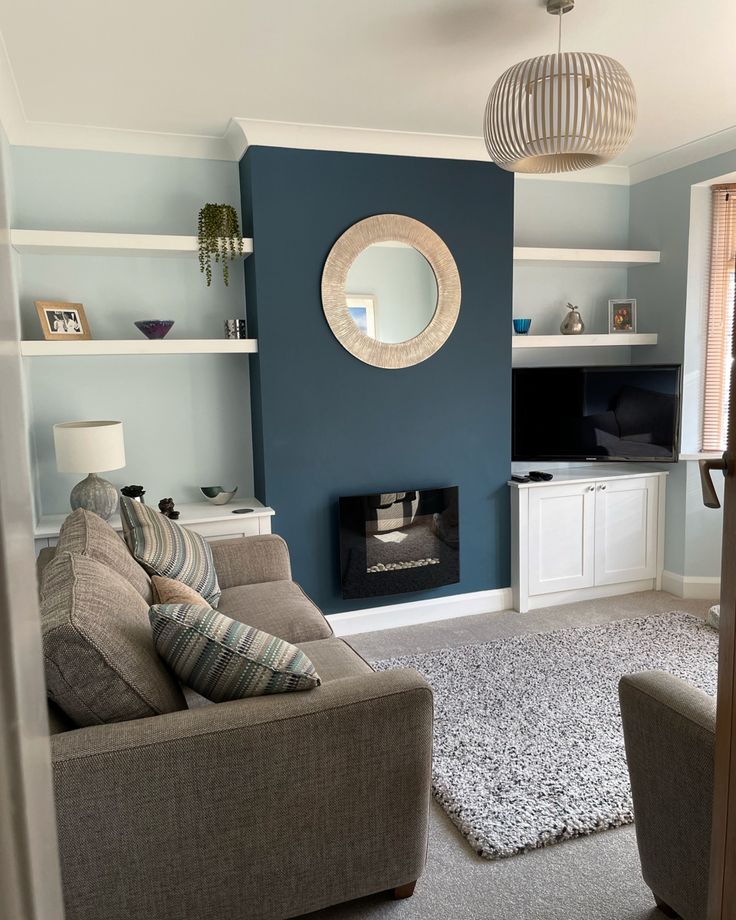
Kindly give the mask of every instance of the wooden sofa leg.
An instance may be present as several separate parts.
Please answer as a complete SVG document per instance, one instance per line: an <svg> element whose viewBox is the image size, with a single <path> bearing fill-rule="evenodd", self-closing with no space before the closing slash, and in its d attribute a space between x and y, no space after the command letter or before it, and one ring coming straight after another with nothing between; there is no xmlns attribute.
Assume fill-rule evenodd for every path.
<svg viewBox="0 0 736 920"><path fill-rule="evenodd" d="M416 880L393 889L393 897L395 900L408 898L412 896L414 892L416 884Z"/></svg>
<svg viewBox="0 0 736 920"><path fill-rule="evenodd" d="M678 913L665 902L654 893L654 898L658 909L666 916L669 918L679 918Z"/></svg>

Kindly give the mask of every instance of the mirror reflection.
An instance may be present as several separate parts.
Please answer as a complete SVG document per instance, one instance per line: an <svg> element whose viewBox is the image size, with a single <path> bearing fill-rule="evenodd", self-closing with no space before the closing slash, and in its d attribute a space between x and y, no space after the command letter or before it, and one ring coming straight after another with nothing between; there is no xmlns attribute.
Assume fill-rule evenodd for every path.
<svg viewBox="0 0 736 920"><path fill-rule="evenodd" d="M430 264L420 252L407 244L396 241L385 241L368 246L354 260L347 275L346 298L349 312L357 327L366 335L384 343L400 343L415 338L429 325L437 308L438 292L436 277Z"/></svg>

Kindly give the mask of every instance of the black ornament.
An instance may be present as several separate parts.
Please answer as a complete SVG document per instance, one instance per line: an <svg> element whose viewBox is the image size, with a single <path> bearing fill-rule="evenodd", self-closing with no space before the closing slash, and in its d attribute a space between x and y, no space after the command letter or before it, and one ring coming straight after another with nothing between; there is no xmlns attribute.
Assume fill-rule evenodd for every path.
<svg viewBox="0 0 736 920"><path fill-rule="evenodd" d="M171 497L160 500L158 505L160 512L171 520L177 520L180 515L179 511L174 510L175 506L173 499Z"/></svg>
<svg viewBox="0 0 736 920"><path fill-rule="evenodd" d="M136 499L144 503L143 497L145 494L145 489L140 485L130 485L121 488L121 494L132 499Z"/></svg>

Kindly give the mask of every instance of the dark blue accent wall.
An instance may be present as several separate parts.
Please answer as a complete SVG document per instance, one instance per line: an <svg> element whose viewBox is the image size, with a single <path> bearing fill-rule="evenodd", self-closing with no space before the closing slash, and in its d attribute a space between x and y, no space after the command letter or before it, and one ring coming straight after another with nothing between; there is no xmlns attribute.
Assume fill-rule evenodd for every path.
<svg viewBox="0 0 736 920"><path fill-rule="evenodd" d="M246 262L246 299L250 333L259 339L259 354L250 359L256 496L276 510L274 527L289 543L295 578L326 613L509 586L509 511L506 481L510 473L513 177L489 163L255 147L250 148L240 164L244 227L254 237L254 254ZM462 302L458 322L448 342L430 360L400 371L373 368L352 357L333 336L322 313L320 288L323 264L335 240L354 222L371 215L390 212L408 215L427 224L443 238L455 257L462 283ZM354 601L342 600L339 582L337 500L342 495L457 485L460 491L461 583L429 592Z"/></svg>

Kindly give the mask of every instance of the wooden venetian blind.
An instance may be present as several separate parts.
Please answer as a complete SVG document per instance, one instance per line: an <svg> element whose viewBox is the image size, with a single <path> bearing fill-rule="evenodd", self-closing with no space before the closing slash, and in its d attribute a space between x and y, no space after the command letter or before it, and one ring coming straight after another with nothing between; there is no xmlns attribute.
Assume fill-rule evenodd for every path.
<svg viewBox="0 0 736 920"><path fill-rule="evenodd" d="M732 361L734 306L734 271L736 252L736 184L713 186L712 193L712 225L709 290L708 300L702 447L703 451L720 451L726 449L729 383Z"/></svg>

